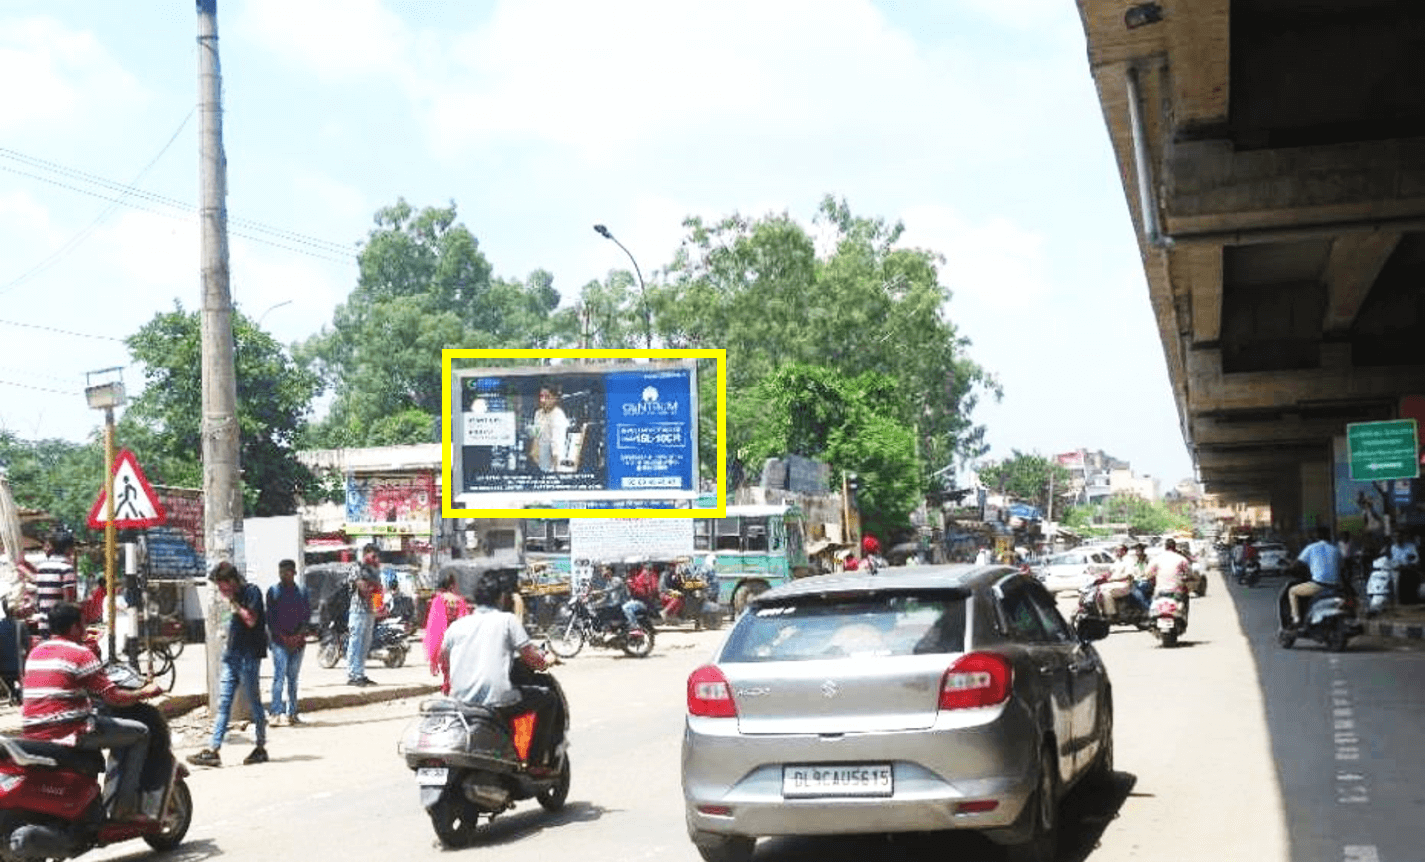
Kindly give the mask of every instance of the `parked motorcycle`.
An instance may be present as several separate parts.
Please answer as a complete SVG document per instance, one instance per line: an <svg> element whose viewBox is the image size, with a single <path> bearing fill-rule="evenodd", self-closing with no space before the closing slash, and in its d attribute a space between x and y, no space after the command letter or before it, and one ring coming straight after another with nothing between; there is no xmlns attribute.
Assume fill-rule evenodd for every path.
<svg viewBox="0 0 1425 862"><path fill-rule="evenodd" d="M546 774L532 774L526 766L534 733L535 714L531 711L505 719L491 709L469 706L449 698L431 698L420 703L420 719L406 731L398 750L415 774L423 807L427 810L437 837L447 847L467 846L475 836L480 816L492 818L513 807L516 801L533 798L550 813L562 809L569 790L571 773L566 741L562 733L554 751L558 766ZM567 730L568 705L556 679L547 673L531 673L534 683L555 689L561 701Z"/></svg>
<svg viewBox="0 0 1425 862"><path fill-rule="evenodd" d="M1189 602L1187 592L1166 591L1157 593L1154 597L1149 612L1152 631L1163 647L1171 648L1177 645L1179 637L1187 631Z"/></svg>
<svg viewBox="0 0 1425 862"><path fill-rule="evenodd" d="M118 760L111 755L107 761L99 751L83 750L57 743L0 736L0 860L55 860L71 858L92 849L140 837L156 851L176 849L186 835L192 819L192 798L185 780L189 770L173 756L166 720L154 706L142 703L122 708L108 708L114 716L143 721L151 730L139 787L139 812L150 819L117 821L108 817L97 774L115 775ZM141 688L144 682L130 667L114 664L105 669L115 683L126 688Z"/></svg>
<svg viewBox="0 0 1425 862"><path fill-rule="evenodd" d="M377 621L373 633L367 659L382 660L386 667L395 668L403 666L409 651L409 641L410 629L403 618L394 616ZM349 631L345 618L338 618L329 621L321 632L319 639L318 663L324 668L332 668L345 659L349 642Z"/></svg>
<svg viewBox="0 0 1425 862"><path fill-rule="evenodd" d="M1337 588L1328 588L1312 596L1302 615L1302 624L1295 629L1291 628L1290 587L1310 579L1303 565L1291 568L1292 576L1289 583L1283 586L1278 597L1278 642L1284 648L1291 648L1298 638L1307 638L1324 644L1332 652L1344 651L1350 638L1361 635L1365 628L1356 617L1356 599L1348 582Z"/></svg>
<svg viewBox="0 0 1425 862"><path fill-rule="evenodd" d="M1382 555L1373 562L1371 574L1366 583L1367 613L1372 616L1381 613L1391 604L1397 575L1397 567L1388 555Z"/></svg>
<svg viewBox="0 0 1425 862"><path fill-rule="evenodd" d="M646 608L639 610L635 618L641 628L630 631L620 606L607 606L591 609L586 596L577 596L559 610L555 621L549 630L548 647L559 658L572 658L581 651L586 642L598 647L623 650L628 656L645 657L651 653L655 642L654 620Z"/></svg>

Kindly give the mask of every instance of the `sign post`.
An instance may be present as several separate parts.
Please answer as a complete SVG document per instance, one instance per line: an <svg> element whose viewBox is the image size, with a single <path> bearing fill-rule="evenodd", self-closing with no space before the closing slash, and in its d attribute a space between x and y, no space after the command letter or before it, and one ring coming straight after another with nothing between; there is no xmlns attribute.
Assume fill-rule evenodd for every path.
<svg viewBox="0 0 1425 862"><path fill-rule="evenodd" d="M1350 478L1354 481L1413 479L1419 476L1419 444L1415 418L1347 424L1347 437Z"/></svg>
<svg viewBox="0 0 1425 862"><path fill-rule="evenodd" d="M109 619L108 634L108 655L112 661L116 655L117 581L115 561L116 529L136 529L162 525L166 520L166 512L130 450L121 450L116 460L113 456L112 412L106 418L106 461L111 465L107 486L101 490L89 513L88 524L93 529L104 529L106 538L106 599Z"/></svg>

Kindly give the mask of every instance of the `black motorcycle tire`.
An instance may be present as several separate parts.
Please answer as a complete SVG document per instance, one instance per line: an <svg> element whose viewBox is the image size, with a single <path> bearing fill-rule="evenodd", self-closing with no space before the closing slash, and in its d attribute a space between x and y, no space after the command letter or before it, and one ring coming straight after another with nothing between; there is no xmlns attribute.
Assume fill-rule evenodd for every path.
<svg viewBox="0 0 1425 862"><path fill-rule="evenodd" d="M181 778L176 780L169 799L168 806L161 818L162 829L159 833L143 836L145 842L153 849L161 852L173 850L182 842L191 824L193 810L192 797L186 782Z"/></svg>
<svg viewBox="0 0 1425 862"><path fill-rule="evenodd" d="M1245 573L1243 579L1246 585L1250 587L1255 585L1259 582L1261 574L1260 569L1255 569Z"/></svg>
<svg viewBox="0 0 1425 862"><path fill-rule="evenodd" d="M653 650L655 638L655 633L652 627L644 627L641 638L630 634L625 635L622 641L622 649L630 657L642 658L648 656Z"/></svg>
<svg viewBox="0 0 1425 862"><path fill-rule="evenodd" d="M397 668L402 667L405 663L407 655L407 648L404 646L392 646L386 648L384 663L387 668Z"/></svg>
<svg viewBox="0 0 1425 862"><path fill-rule="evenodd" d="M318 663L322 668L327 669L335 667L341 660L343 656L342 641L336 638L332 638L321 644L318 654Z"/></svg>
<svg viewBox="0 0 1425 862"><path fill-rule="evenodd" d="M1349 636L1344 618L1338 618L1331 625L1325 636L1327 650L1333 652L1345 652Z"/></svg>
<svg viewBox="0 0 1425 862"><path fill-rule="evenodd" d="M1278 633L1277 638L1279 645L1286 650L1292 648L1296 640L1296 634L1288 630L1283 630Z"/></svg>
<svg viewBox="0 0 1425 862"><path fill-rule="evenodd" d="M1178 640L1178 633L1175 627L1171 630L1165 631L1159 631L1162 647L1167 648L1172 648L1176 647Z"/></svg>
<svg viewBox="0 0 1425 862"><path fill-rule="evenodd" d="M477 833L479 813L473 804L461 797L458 792L454 793L448 792L430 808L428 812L437 837L444 846L450 848L463 848L472 843Z"/></svg>
<svg viewBox="0 0 1425 862"><path fill-rule="evenodd" d="M563 760L563 764L557 783L552 787L537 794L536 799L542 808L551 813L559 811L564 807L570 787L571 779L571 771L570 760L566 752Z"/></svg>
<svg viewBox="0 0 1425 862"><path fill-rule="evenodd" d="M584 646L587 634L583 624L578 618L572 618L568 620L558 621L552 626L547 642L550 651L562 659L572 658L578 654Z"/></svg>

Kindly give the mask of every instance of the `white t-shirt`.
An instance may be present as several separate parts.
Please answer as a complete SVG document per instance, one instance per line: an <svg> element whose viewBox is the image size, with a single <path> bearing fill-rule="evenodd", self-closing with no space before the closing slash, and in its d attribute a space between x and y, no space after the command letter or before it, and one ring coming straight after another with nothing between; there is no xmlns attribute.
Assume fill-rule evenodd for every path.
<svg viewBox="0 0 1425 862"><path fill-rule="evenodd" d="M446 629L441 650L448 655L450 671L450 696L469 705L492 706L507 706L519 703L521 693L510 683L509 672L511 663L520 650L532 640L513 614L478 605L472 613L455 621Z"/></svg>

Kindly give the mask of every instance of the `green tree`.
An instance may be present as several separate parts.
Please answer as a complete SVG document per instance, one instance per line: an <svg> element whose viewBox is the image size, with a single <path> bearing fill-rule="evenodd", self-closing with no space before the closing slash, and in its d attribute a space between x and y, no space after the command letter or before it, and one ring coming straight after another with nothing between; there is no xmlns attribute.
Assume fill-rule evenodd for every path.
<svg viewBox="0 0 1425 862"><path fill-rule="evenodd" d="M286 515L297 511L297 497L313 488L314 476L296 459L296 447L304 431L318 385L317 377L297 364L277 342L238 311L233 316L234 353L243 491L246 515L255 516ZM174 311L159 314L126 341L134 358L144 366L145 387L120 419L117 436L122 445L134 451L152 482L202 488L201 320L198 312L187 312L176 302Z"/></svg>
<svg viewBox="0 0 1425 862"><path fill-rule="evenodd" d="M474 235L457 221L456 206L418 210L402 200L376 213L376 224L359 256L359 281L346 301L335 309L331 325L299 348L299 357L319 374L335 395L328 415L312 430L311 441L320 446L357 446L437 441L442 389L442 349L454 348L563 346L571 335L571 321L552 315L560 300L549 272L537 269L524 283L494 278Z"/></svg>
<svg viewBox="0 0 1425 862"><path fill-rule="evenodd" d="M102 443L97 437L84 444L56 439L24 441L5 431L0 431L0 464L4 465L16 504L21 508L47 512L60 525L82 537L91 534L86 525L88 513L103 486L104 462Z"/></svg>
<svg viewBox="0 0 1425 862"><path fill-rule="evenodd" d="M1027 454L1012 448L1010 457L1001 460L984 462L976 468L984 487L996 489L1015 499L1027 502L1046 514L1067 512L1069 503L1074 495L1070 472L1055 460L1036 454Z"/></svg>
<svg viewBox="0 0 1425 862"><path fill-rule="evenodd" d="M733 441L738 462L751 467L769 457L798 454L828 461L838 478L847 471L860 475L862 490L857 497L866 525L884 535L909 524L909 514L920 504L924 491L923 471L915 452L914 432L896 419L895 405L902 397L894 380L872 371L850 378L830 368L796 363L772 373L749 392L732 403L730 421L739 429Z"/></svg>
<svg viewBox="0 0 1425 862"><path fill-rule="evenodd" d="M823 366L850 377L871 370L894 380L904 397L877 409L911 431L924 465L939 468L955 458L977 457L983 450L983 429L969 418L981 394L999 395L998 381L966 356L969 345L944 314L950 294L939 282L940 257L925 250L898 248L903 226L853 215L845 202L826 197L813 224L830 237L829 252L819 256L813 235L785 213L752 220L735 214L710 225L697 217L684 221L688 233L668 270L668 282L648 288L659 340L671 347L725 347L728 353L730 401L738 400L777 370L794 363Z"/></svg>

